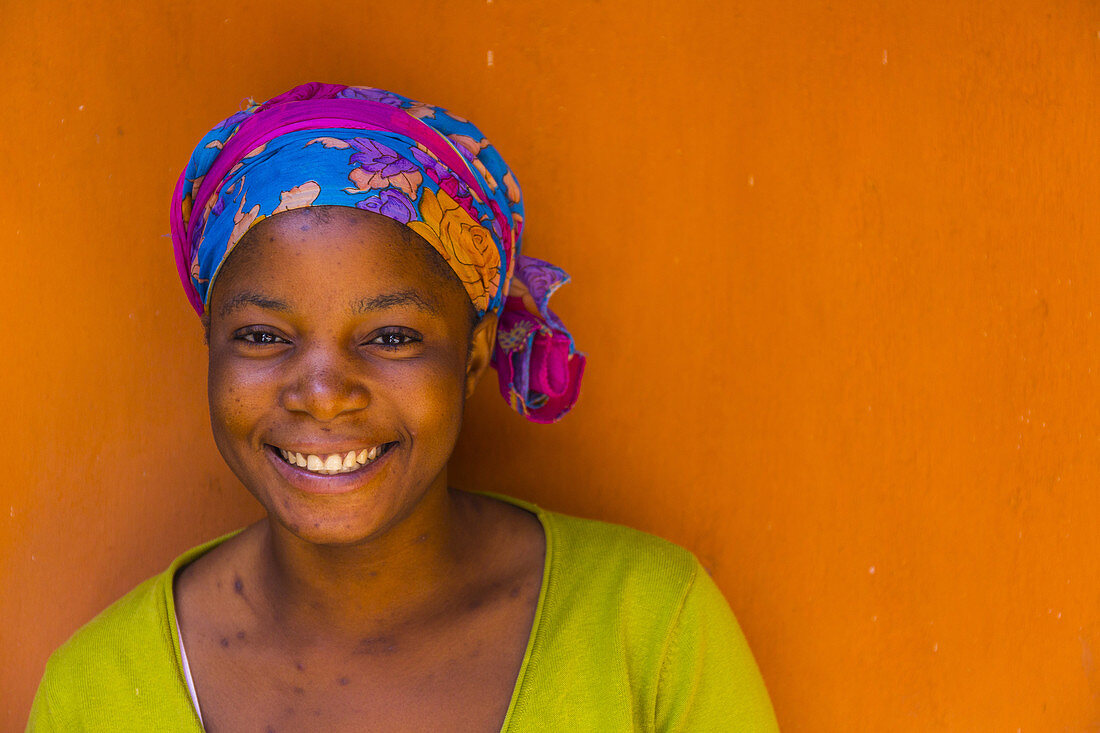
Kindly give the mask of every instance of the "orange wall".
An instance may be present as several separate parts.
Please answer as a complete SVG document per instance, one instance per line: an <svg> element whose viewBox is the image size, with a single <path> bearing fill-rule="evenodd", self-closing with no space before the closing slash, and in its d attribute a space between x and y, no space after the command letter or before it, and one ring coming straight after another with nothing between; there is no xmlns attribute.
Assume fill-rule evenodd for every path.
<svg viewBox="0 0 1100 733"><path fill-rule="evenodd" d="M188 546L254 519L259 512L217 456L206 425L202 333L175 280L166 213L174 179L200 134L250 94L262 99L307 79L377 85L452 108L479 123L517 171L528 200L528 251L563 264L575 279L555 300L591 360L582 402L566 422L547 428L525 425L483 383L454 461L454 485L513 493L556 509L628 523L692 548L715 573L753 645L784 729L810 731L1095 730L1099 725L1100 442L1098 384L1100 136L1097 131L1100 9L1094 2L711 2L455 0L432 2L38 2L6 3L0 39L5 94L0 109L0 239L3 249L3 476L0 488L0 729L20 730L47 654L82 623Z"/></svg>

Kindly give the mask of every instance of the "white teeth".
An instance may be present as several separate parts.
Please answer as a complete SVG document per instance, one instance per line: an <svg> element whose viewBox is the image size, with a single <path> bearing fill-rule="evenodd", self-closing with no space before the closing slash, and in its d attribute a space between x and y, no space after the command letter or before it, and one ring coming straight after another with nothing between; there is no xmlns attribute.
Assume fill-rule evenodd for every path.
<svg viewBox="0 0 1100 733"><path fill-rule="evenodd" d="M382 446L376 446L369 449L353 450L346 453L332 454L321 456L313 454L304 454L279 448L279 452L287 462L298 466L312 472L327 475L345 473L356 470L362 466L375 460L382 453Z"/></svg>

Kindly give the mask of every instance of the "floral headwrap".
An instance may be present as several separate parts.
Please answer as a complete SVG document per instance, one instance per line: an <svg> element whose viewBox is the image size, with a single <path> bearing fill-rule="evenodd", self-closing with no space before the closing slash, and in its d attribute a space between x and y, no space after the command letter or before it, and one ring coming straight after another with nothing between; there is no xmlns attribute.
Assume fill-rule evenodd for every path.
<svg viewBox="0 0 1100 733"><path fill-rule="evenodd" d="M501 392L513 408L532 421L546 423L560 419L576 402L585 363L566 328L548 306L549 296L570 278L562 269L519 253L524 209L518 182L496 150L472 123L442 109L379 89L310 82L260 104L255 102L217 125L197 145L175 188L170 219L178 271L193 308L203 315L217 271L246 232L263 218L291 209L331 205L366 209L405 224L429 243L453 269L464 286L480 318L489 310L500 314L493 364L498 373Z"/></svg>

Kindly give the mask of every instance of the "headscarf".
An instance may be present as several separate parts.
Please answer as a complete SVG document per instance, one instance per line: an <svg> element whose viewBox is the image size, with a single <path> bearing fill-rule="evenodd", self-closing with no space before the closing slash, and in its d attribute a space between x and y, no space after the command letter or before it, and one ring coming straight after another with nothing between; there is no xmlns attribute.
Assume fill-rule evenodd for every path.
<svg viewBox="0 0 1100 733"><path fill-rule="evenodd" d="M193 308L202 316L219 269L244 234L261 219L290 209L332 205L366 209L402 223L426 240L450 265L467 291L479 318L492 310L500 319L491 363L497 370L501 392L512 408L534 422L547 423L560 419L576 402L585 361L564 325L548 307L549 296L570 278L561 268L519 253L524 212L520 185L497 151L472 123L441 108L376 88L308 83L259 104L250 100L247 107L218 124L200 141L178 181L172 201L171 224L178 272Z"/></svg>

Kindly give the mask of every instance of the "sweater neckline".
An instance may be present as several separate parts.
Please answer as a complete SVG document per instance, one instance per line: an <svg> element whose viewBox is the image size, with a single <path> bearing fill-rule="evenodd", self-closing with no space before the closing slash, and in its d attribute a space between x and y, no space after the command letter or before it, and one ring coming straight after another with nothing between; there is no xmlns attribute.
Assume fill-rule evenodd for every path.
<svg viewBox="0 0 1100 733"><path fill-rule="evenodd" d="M531 502L494 492L475 491L469 492L495 499L522 509L535 516L543 530L545 545L542 576L535 612L523 657L500 733L507 733L519 702L525 695L525 683L538 643L554 558L555 542L554 527L550 513ZM164 609L168 623L168 634L173 651L177 678L182 684L185 676L181 648L182 636L177 623L174 593L174 580L179 571L205 554L241 532L241 528L187 550L172 561L164 575ZM204 730L197 708L189 693L186 697L199 731Z"/></svg>

